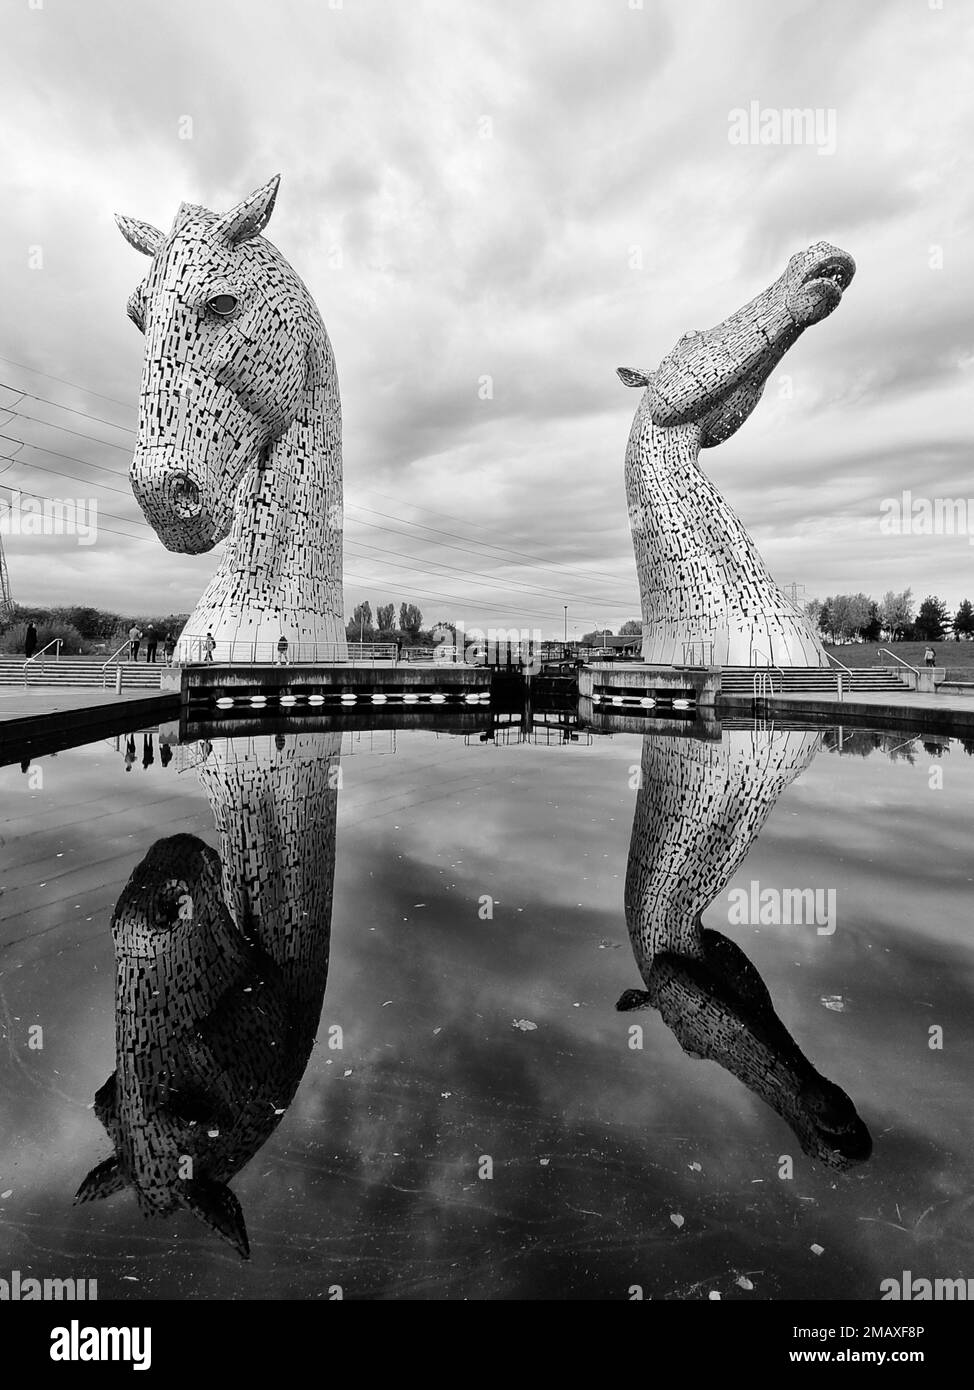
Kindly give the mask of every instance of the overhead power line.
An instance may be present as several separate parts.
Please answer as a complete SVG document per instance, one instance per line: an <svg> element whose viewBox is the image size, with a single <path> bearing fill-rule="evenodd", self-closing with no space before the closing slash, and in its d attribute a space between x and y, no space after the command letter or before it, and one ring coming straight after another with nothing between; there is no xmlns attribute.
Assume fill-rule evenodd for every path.
<svg viewBox="0 0 974 1390"><path fill-rule="evenodd" d="M430 532L435 535L466 542L465 551L471 546L489 552L499 552L499 554L486 554L485 558L497 559L512 556L523 562L529 567L560 576L563 572L559 569L556 562L545 562L538 556L491 541L486 541L430 526L426 523L411 521L403 517L385 513L351 501L346 501L346 508L382 517L386 520L401 522L410 527ZM28 396L32 399L73 413L97 423L107 423L112 427L135 436L136 431L130 427L119 425L75 408L64 406L47 398L20 391L20 388L0 381L0 387ZM63 426L21 412L12 407L0 407L19 417L93 442L125 452L124 446L76 431L72 431ZM619 578L601 570L576 570L578 579L619 584ZM436 512L419 504L406 502L387 494L379 493L402 505L452 518L454 514ZM359 524L381 530L390 530L391 528L360 520ZM600 597L589 601L606 603L613 602L611 598ZM409 534L406 532L393 530L393 534ZM467 524L478 525L475 521Z"/></svg>

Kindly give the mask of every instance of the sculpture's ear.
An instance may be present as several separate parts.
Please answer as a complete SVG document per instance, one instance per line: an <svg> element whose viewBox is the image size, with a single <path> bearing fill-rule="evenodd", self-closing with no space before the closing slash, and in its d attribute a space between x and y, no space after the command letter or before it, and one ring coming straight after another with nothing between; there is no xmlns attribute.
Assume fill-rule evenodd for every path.
<svg viewBox="0 0 974 1390"><path fill-rule="evenodd" d="M281 176L276 174L272 179L221 217L214 229L215 237L231 246L237 245L261 233L268 223L274 207Z"/></svg>
<svg viewBox="0 0 974 1390"><path fill-rule="evenodd" d="M165 234L151 225L139 220L116 214L115 220L125 240L135 249L149 256L154 256L165 240Z"/></svg>
<svg viewBox="0 0 974 1390"><path fill-rule="evenodd" d="M104 1123L108 1119L114 1118L117 1113L117 1074L113 1072L109 1076L106 1081L96 1092L94 1098L94 1108L96 1116Z"/></svg>
<svg viewBox="0 0 974 1390"><path fill-rule="evenodd" d="M86 1176L75 1195L74 1205L106 1198L124 1189L125 1181L120 1172L117 1157L112 1157L95 1166Z"/></svg>
<svg viewBox="0 0 974 1390"><path fill-rule="evenodd" d="M187 223L196 219L201 215L205 216L210 215L207 209L199 205L182 202L177 211L173 224L174 231L182 227Z"/></svg>
<svg viewBox="0 0 974 1390"><path fill-rule="evenodd" d="M645 387L649 385L650 379L650 374L636 369L631 369L623 367L618 367L617 373L623 384L630 388Z"/></svg>
<svg viewBox="0 0 974 1390"><path fill-rule="evenodd" d="M651 1006L651 995L645 990L630 989L623 992L616 1005L616 1011L626 1012L644 1009Z"/></svg>
<svg viewBox="0 0 974 1390"><path fill-rule="evenodd" d="M129 318L141 332L145 332L145 298L144 285L140 284L132 293L127 301L126 312Z"/></svg>
<svg viewBox="0 0 974 1390"><path fill-rule="evenodd" d="M203 1179L184 1181L181 1186L183 1199L189 1210L231 1245L245 1259L249 1259L250 1251L243 1213L239 1202L232 1190L224 1183L218 1183Z"/></svg>

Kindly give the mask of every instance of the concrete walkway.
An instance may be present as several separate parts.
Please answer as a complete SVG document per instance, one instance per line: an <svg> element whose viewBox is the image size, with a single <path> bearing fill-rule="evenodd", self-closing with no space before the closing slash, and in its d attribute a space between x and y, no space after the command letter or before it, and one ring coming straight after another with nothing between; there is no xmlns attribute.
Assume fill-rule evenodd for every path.
<svg viewBox="0 0 974 1390"><path fill-rule="evenodd" d="M855 722L882 725L890 724L935 732L951 733L964 737L974 734L974 697L962 694L937 694L919 693L905 690L901 692L853 692L840 701L835 693L797 694L779 694L761 704L772 713L796 718L807 715L820 719L824 716L836 723ZM749 696L718 696L717 718L725 710L736 715L753 710L753 699Z"/></svg>
<svg viewBox="0 0 974 1390"><path fill-rule="evenodd" d="M179 718L180 699L177 693L159 693L135 689L118 695L95 689L32 689L0 688L0 765L87 743L109 734L129 732Z"/></svg>
<svg viewBox="0 0 974 1390"><path fill-rule="evenodd" d="M43 717L69 711L103 708L106 712L118 710L128 703L172 698L171 694L165 697L151 690L139 689L124 690L121 694L96 688L73 688L32 686L25 689L13 687L0 687L0 722L32 716Z"/></svg>

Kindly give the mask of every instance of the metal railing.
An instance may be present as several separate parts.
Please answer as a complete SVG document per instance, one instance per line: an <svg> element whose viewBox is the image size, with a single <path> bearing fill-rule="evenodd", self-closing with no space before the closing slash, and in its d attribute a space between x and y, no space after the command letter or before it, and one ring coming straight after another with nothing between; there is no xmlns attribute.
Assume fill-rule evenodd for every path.
<svg viewBox="0 0 974 1390"><path fill-rule="evenodd" d="M898 656L893 652L886 648L879 648L878 651L891 656L901 665L905 667L916 675L920 675L920 670Z"/></svg>
<svg viewBox="0 0 974 1390"><path fill-rule="evenodd" d="M130 648L131 644L130 639L126 639L122 644L102 665L102 672L106 671L109 665L116 663L122 652Z"/></svg>
<svg viewBox="0 0 974 1390"><path fill-rule="evenodd" d="M101 666L101 678L102 688L104 688L106 683L108 668L114 664L117 668L116 677L116 690L120 690L121 686L121 682L117 675L121 669L121 664L118 659L123 651L130 650L131 644L130 639L126 639L122 644Z"/></svg>
<svg viewBox="0 0 974 1390"><path fill-rule="evenodd" d="M203 636L178 639L174 660L176 664L264 665L363 664L395 664L399 660L407 660L406 647L400 652L395 643L352 643L288 642L282 649L275 639L248 641L210 638Z"/></svg>
<svg viewBox="0 0 974 1390"><path fill-rule="evenodd" d="M852 691L852 681L853 671L823 647L823 650L828 658L834 662L844 672L848 675L850 679L848 689ZM836 688L838 700L843 700L843 693L842 676L836 671L836 676L837 684Z"/></svg>
<svg viewBox="0 0 974 1390"><path fill-rule="evenodd" d="M25 686L29 684L29 669L40 657L42 670L44 665L43 659L44 655L51 647L55 647L55 660L59 661L63 639L57 637L49 642L43 647L24 661L23 668Z"/></svg>
<svg viewBox="0 0 974 1390"><path fill-rule="evenodd" d="M752 656L756 654L765 658L769 669L777 672L781 678L781 688L783 691L785 680L784 673L780 667L773 662L769 653L757 648L752 645L750 651ZM756 664L752 661L751 666Z"/></svg>
<svg viewBox="0 0 974 1390"><path fill-rule="evenodd" d="M773 679L769 670L767 671L755 672L752 678L752 696L754 703L774 697L775 693Z"/></svg>
<svg viewBox="0 0 974 1390"><path fill-rule="evenodd" d="M174 664L265 665L392 665L421 661L447 665L496 666L504 665L519 666L531 663L535 657L534 648L513 644L473 644L465 651L463 647L444 644L428 647L398 647L396 643L347 643L290 642L282 649L276 639L250 641L193 636L179 638L176 647Z"/></svg>
<svg viewBox="0 0 974 1390"><path fill-rule="evenodd" d="M689 640L683 643L683 666L691 666L712 667L714 643L712 639L698 639ZM696 659L698 651L700 660Z"/></svg>

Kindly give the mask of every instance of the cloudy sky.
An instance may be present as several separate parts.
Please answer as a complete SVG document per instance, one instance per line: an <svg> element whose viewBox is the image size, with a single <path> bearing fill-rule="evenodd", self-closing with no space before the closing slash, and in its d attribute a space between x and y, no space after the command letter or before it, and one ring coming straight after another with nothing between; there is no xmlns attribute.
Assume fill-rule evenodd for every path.
<svg viewBox="0 0 974 1390"><path fill-rule="evenodd" d="M972 498L968 443L974 339L971 323L972 5L947 0L642 0L6 0L0 86L3 130L1 405L0 488L99 501L98 541L4 536L14 597L23 602L86 602L130 612L189 610L216 560L168 554L146 526L127 484L143 343L123 309L146 264L119 236L111 217L117 210L166 228L183 199L223 211L278 171L284 180L268 233L315 293L336 352L344 406L347 603L414 600L426 615L561 631L616 625L639 612L623 484L624 447L638 396L616 380L617 364L652 368L685 330L711 327L776 278L792 253L825 238L855 256L858 276L836 314L801 338L744 430L702 462L755 536L775 577L812 597L843 590L938 592L953 606L974 588L968 536L882 535L883 498ZM756 102L760 109L813 108L834 124L834 146L731 143L731 113Z"/></svg>

